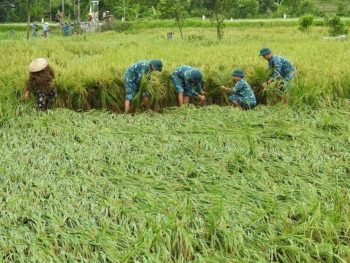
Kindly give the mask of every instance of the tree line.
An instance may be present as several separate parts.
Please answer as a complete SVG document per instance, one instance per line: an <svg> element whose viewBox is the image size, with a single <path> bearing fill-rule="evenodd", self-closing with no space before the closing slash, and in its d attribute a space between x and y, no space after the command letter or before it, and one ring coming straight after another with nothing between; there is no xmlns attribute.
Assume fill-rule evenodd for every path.
<svg viewBox="0 0 350 263"><path fill-rule="evenodd" d="M126 21L131 21L139 19L153 19L165 17L176 19L180 19L175 16L181 14L181 18L190 17L206 17L216 20L231 18L235 19L240 18L253 18L282 17L285 15L289 17L298 17L307 14L318 16L324 16L324 5L334 4L337 8L337 15L350 15L350 5L348 0L320 0L316 1L308 0L101 0L99 3L99 14L101 20L103 11L107 11L117 19L122 19L123 16ZM31 16L32 20L44 21L54 20L57 11L64 9L65 13L65 18L70 21L77 21L80 13L80 21L86 21L90 7L90 0L3 0L0 4L0 22L27 22L28 8L30 4L31 10ZM315 5L316 2L320 4Z"/></svg>

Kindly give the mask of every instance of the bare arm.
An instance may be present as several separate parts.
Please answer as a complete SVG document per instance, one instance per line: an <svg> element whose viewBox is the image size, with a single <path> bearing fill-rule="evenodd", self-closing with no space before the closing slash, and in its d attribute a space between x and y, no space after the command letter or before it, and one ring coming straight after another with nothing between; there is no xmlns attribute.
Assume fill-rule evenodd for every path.
<svg viewBox="0 0 350 263"><path fill-rule="evenodd" d="M25 94L24 99L27 99L30 93L31 92L27 90Z"/></svg>
<svg viewBox="0 0 350 263"><path fill-rule="evenodd" d="M224 86L221 86L220 89L224 91L225 91L230 94L234 94L235 92L231 89Z"/></svg>

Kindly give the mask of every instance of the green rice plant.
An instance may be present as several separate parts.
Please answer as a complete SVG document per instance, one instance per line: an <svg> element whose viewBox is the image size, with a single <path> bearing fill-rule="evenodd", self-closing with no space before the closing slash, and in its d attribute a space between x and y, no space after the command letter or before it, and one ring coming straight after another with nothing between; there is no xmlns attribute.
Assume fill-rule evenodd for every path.
<svg viewBox="0 0 350 263"><path fill-rule="evenodd" d="M150 80L148 84L148 90L150 93L150 100L149 102L152 109L158 112L162 110L165 107L172 106L171 102L175 102L177 100L174 88L172 86L171 80L171 76L169 72L169 71L164 70L166 71L160 72L153 72Z"/></svg>
<svg viewBox="0 0 350 263"><path fill-rule="evenodd" d="M102 38L93 34L61 39L38 39L33 42L26 42L22 44L20 40L15 40L3 43L2 48L9 51L3 54L17 54L23 47L25 55L14 59L5 59L1 64L9 69L1 73L3 84L2 89L10 89L14 87L13 93L1 92L13 96L18 96L22 93L25 82L28 76L24 67L36 56L48 57L51 64L56 72L60 90L57 107L65 107L86 109L93 108L106 108L119 111L125 98L116 99L124 91L122 86L120 92L111 84L116 77L121 78L127 66L135 61L152 57L163 58L165 67L171 73L176 67L187 64L197 67L202 71L204 78L204 87L208 94L208 104L227 105L227 100L218 89L219 85L230 81L230 72L235 68L242 68L247 76L247 80L256 91L258 100L264 102L264 96L261 92L260 84L266 80L264 61L257 54L260 47L248 44L257 39L263 43L268 39L272 39L277 43L286 44L286 38L289 42L298 43L302 38L303 46L294 45L292 50L279 45L281 50L289 50L286 56L292 60L302 77L306 87L319 87L323 90L322 97L327 98L321 103L316 101L318 93L308 93L310 101L317 102L311 107L318 107L326 103L334 104L338 97L347 97L346 74L347 68L339 58L341 54L346 55L348 49L346 43L332 42L336 51L334 55L334 62L342 68L341 73L330 67L317 71L312 65L312 59L299 56L301 48L309 55L318 59L322 63L330 63L322 58L317 50L326 48L331 43L319 41L317 35L322 34L322 28L315 28L315 32L310 33L309 37L285 27L277 27L273 29L261 29L257 28L243 29L239 34L233 30L228 29L229 39L207 45L202 41L189 42L185 43L176 39L169 41L158 37L162 29L157 30L153 29L141 35L127 35L122 33L123 40L115 37L117 33L105 32ZM170 92L156 108L176 105L176 95L173 91L170 79L161 74L160 83L162 87L169 87L167 91ZM76 97L64 103L59 96L63 95L63 100L67 99L66 88L70 89L78 86L93 92L90 96L94 101L78 99L74 92L68 93ZM96 83L106 83L107 89L113 89L105 93L102 97L95 91ZM210 40L211 29L202 29L198 32ZM149 52L146 44L140 42L152 43L155 48ZM239 48L232 49L232 44L243 43ZM195 34L198 29L189 29L188 34ZM4 61L17 61L9 66ZM316 81L312 80L310 76L317 76ZM333 81L328 80L326 76L332 76ZM84 105L72 105L76 102ZM104 105L109 102L113 105ZM328 89L328 84L333 87ZM197 104L198 100L192 99ZM301 102L305 100L294 100Z"/></svg>
<svg viewBox="0 0 350 263"><path fill-rule="evenodd" d="M340 111L302 109L297 112L290 107L279 104L273 107L262 106L253 111L243 112L233 108L215 105L199 108L192 106L170 109L164 114L117 115L97 110L80 113L63 109L40 114L24 114L5 120L0 138L2 151L0 174L10 174L1 178L2 216L0 221L5 230L6 238L0 239L2 259L16 261L90 261L107 262L118 261L147 262L258 262L311 262L336 260L344 263L349 257L347 242L349 223L346 161L348 156L348 116ZM343 132L335 135L335 126Z"/></svg>
<svg viewBox="0 0 350 263"><path fill-rule="evenodd" d="M207 104L211 104L215 103L219 105L230 105L227 96L223 95L223 93L220 88L221 86L226 85L233 86L234 84L233 83L231 74L226 70L222 70L211 67L207 68L209 69L206 69L207 72L205 76L203 81L204 83L204 89L207 93L206 98L207 96Z"/></svg>
<svg viewBox="0 0 350 263"><path fill-rule="evenodd" d="M139 90L135 95L132 101L133 107L131 107L131 110L133 111L139 112L143 110L141 109L145 109L145 105L143 103L143 93L149 93L148 86L149 79L151 76L150 72L149 74L144 74L141 79Z"/></svg>
<svg viewBox="0 0 350 263"><path fill-rule="evenodd" d="M58 95L57 104L60 107L66 107L76 109L89 109L91 108L88 101L88 94L87 87L83 86L74 79L71 79L63 77L61 78L57 78L54 80L54 84L57 90Z"/></svg>
<svg viewBox="0 0 350 263"><path fill-rule="evenodd" d="M289 94L285 93L282 89L284 85L286 85L284 81L280 79L274 79L276 80L263 89L263 95L267 96L266 97L266 104L270 106L273 105L274 105L282 101L283 99L288 100L289 98Z"/></svg>
<svg viewBox="0 0 350 263"><path fill-rule="evenodd" d="M291 104L299 108L300 107L308 107L312 108L317 107L320 101L320 96L321 96L320 92L322 89L321 87L314 85L310 85L306 84L304 79L301 77L297 76L293 81L291 85L292 85L292 89L290 99Z"/></svg>
<svg viewBox="0 0 350 263"><path fill-rule="evenodd" d="M318 38L326 29L316 27L308 38L294 28L262 26L245 28L242 24L240 31L227 29L226 36L232 35L232 42L227 39L212 45L201 45L200 41L183 42L176 39L169 41L162 37L168 28L147 30L139 34L119 34L112 32L80 36L64 41L59 38L28 41L2 42L1 48L4 58L0 63L0 113L1 177L0 258L5 262L291 262L348 262L350 257L349 243L349 132L348 67L344 58L349 52L348 42L326 43ZM227 107L227 98L216 89L222 85L233 86L231 72L236 68L243 69L251 86L259 85L268 79L265 62L258 54L260 43L276 43L271 48L291 59L298 70L292 85L290 104L259 105L252 111L240 111L233 107ZM36 110L34 95L25 103L19 103L28 76L27 67L33 57L48 55L56 73L55 84L58 90L57 108L44 113ZM137 60L160 57L164 64L163 72L153 72L148 82L143 80L142 89L150 92L150 108L158 112L144 111L140 96L134 111L140 114L111 114L123 110L124 94L123 73L128 66ZM208 106L187 105L177 108L177 94L171 82L171 73L176 67L189 64L200 69L204 77L204 90L208 92ZM209 29L187 28L189 34L202 34L208 39L216 30ZM320 50L332 48L332 63ZM78 113L70 109L85 109Z"/></svg>
<svg viewBox="0 0 350 263"><path fill-rule="evenodd" d="M253 66L247 74L247 79L249 84L253 90L254 93L258 104L264 104L264 105L268 104L266 91L263 89L262 84L267 81L270 77L272 73L271 71L266 69L265 67L259 66Z"/></svg>

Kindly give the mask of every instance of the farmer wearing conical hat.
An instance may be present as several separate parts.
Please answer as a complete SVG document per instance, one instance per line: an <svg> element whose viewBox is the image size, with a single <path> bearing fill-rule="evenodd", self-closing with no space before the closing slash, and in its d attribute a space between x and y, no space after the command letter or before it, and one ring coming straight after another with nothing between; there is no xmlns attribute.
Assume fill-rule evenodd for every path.
<svg viewBox="0 0 350 263"><path fill-rule="evenodd" d="M281 56L275 55L272 54L272 50L266 47L265 47L260 50L260 51L259 55L264 57L263 58L268 61L268 68L273 70L273 72L271 76L268 81L267 81L262 84L263 88L272 83L276 78L281 77L285 83L280 87L282 92L287 93L289 93L291 89L290 83L293 77L293 75L295 71L295 69L291 62L289 61L285 58Z"/></svg>
<svg viewBox="0 0 350 263"><path fill-rule="evenodd" d="M172 81L175 88L178 93L178 98L179 106L182 106L184 104L188 104L191 96L195 96L199 98L203 102L205 102L205 96L206 92L202 88L202 73L198 69L191 66L183 65L183 66L176 68L172 75Z"/></svg>
<svg viewBox="0 0 350 263"><path fill-rule="evenodd" d="M125 114L129 111L130 104L134 97L137 92L139 91L142 77L146 75L146 80L149 81L150 77L150 73L155 70L161 72L163 66L162 61L158 60L146 60L144 61L140 61L132 65L128 68L124 74L125 98L126 98L125 103ZM149 94L147 91L143 91L142 94L144 107L148 105L148 98Z"/></svg>
<svg viewBox="0 0 350 263"><path fill-rule="evenodd" d="M253 109L256 105L257 103L256 98L253 91L250 86L244 78L244 74L242 70L238 69L235 69L232 74L234 82L235 82L235 86L231 88L228 88L224 86L221 86L221 90L225 91L229 93L229 99L234 106L240 108L238 109L244 110Z"/></svg>
<svg viewBox="0 0 350 263"><path fill-rule="evenodd" d="M27 99L31 91L35 93L37 97L37 102L40 110L44 111L48 109L47 104L53 100L56 96L56 90L52 84L55 77L54 71L50 66L47 60L43 58L36 58L30 63L29 68L29 78L26 85L26 91L24 99Z"/></svg>

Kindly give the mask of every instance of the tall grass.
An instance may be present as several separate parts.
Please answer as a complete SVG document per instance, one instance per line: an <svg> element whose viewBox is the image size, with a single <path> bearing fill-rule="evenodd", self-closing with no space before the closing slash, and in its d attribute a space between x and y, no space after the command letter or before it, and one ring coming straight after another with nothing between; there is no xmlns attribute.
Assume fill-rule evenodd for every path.
<svg viewBox="0 0 350 263"><path fill-rule="evenodd" d="M248 82L257 89L257 96L260 97L261 82L267 77L266 62L257 54L262 46L268 46L277 54L282 55L289 59L297 68L297 79L293 85L292 105L298 107L308 106L319 107L320 103L330 105L339 98L349 98L350 93L347 76L350 70L344 57L349 55L349 41L324 41L322 37L326 30L325 28L315 28L310 35L300 33L296 28L276 27L272 29L253 27L255 28L226 29L224 41L215 41L215 28L187 28L183 34L203 36L197 40L182 41L178 38L166 40L167 29L145 29L142 33L132 34L109 32L97 34L88 34L66 38L59 36L53 36L48 39L40 38L27 41L15 39L2 42L1 50L4 57L0 65L4 70L0 74L1 79L0 88L2 96L10 96L13 100L21 96L28 75L27 66L34 57L47 57L57 74L56 83L59 93L57 106L75 109L109 109L121 113L124 98L123 81L123 74L127 67L138 60L149 59L162 59L165 73L155 74L148 88L152 90L152 107L158 109L168 105L176 105L176 97L169 75L177 67L185 64L192 65L200 69L204 76L204 87L208 94L208 103L227 105L227 99L218 89L219 85L232 85L231 74L233 69L240 68L246 73ZM332 50L331 54L325 54L323 50Z"/></svg>

